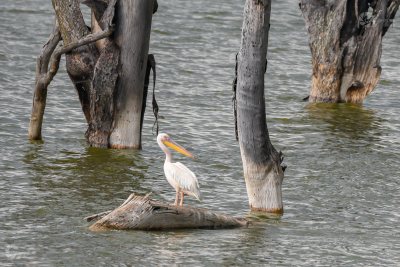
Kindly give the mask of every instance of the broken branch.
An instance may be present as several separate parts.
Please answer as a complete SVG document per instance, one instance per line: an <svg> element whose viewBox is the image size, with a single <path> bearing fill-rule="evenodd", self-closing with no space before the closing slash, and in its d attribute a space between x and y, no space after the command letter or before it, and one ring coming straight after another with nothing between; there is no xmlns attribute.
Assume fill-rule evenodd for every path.
<svg viewBox="0 0 400 267"><path fill-rule="evenodd" d="M56 56L61 55L65 53L71 52L72 50L84 45L86 45L97 41L104 38L108 37L113 33L114 29L115 28L111 27L103 31L92 34L90 34L79 40L75 42L71 42L71 43L65 46L61 47L55 51Z"/></svg>
<svg viewBox="0 0 400 267"><path fill-rule="evenodd" d="M58 66L58 62L53 60L51 66L50 72L48 72L48 66L51 59L53 53L61 39L60 31L59 30L57 22L52 33L46 43L43 47L42 51L37 60L36 70L35 85L32 110L28 133L29 139L32 140L41 140L41 130L44 112L46 103L47 93L47 89L50 82L54 76L53 71L57 72Z"/></svg>
<svg viewBox="0 0 400 267"><path fill-rule="evenodd" d="M109 27L105 30L94 34L90 34L79 40L71 43L65 46L62 46L56 49L57 45L61 40L61 36L58 25L56 22L53 32L50 36L37 60L36 73L36 78L32 110L28 134L30 140L42 140L41 131L47 95L47 89L50 83L58 71L61 55L81 46L86 45L109 36L113 33L114 27Z"/></svg>

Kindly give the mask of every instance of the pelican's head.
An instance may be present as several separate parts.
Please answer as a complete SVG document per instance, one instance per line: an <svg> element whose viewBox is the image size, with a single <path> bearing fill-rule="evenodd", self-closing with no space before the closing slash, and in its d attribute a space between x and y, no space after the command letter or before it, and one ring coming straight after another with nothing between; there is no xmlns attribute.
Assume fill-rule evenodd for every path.
<svg viewBox="0 0 400 267"><path fill-rule="evenodd" d="M172 140L169 135L164 133L160 133L157 137L157 142L166 146L186 156L191 158L195 158L193 154L189 152L184 148Z"/></svg>

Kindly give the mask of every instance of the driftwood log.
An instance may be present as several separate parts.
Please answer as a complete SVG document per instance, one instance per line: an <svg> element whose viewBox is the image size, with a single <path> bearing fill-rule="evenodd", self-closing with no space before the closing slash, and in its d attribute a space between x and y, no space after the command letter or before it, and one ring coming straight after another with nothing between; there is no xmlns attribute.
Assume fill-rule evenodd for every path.
<svg viewBox="0 0 400 267"><path fill-rule="evenodd" d="M119 230L158 230L181 229L193 229L198 228L213 229L226 228L243 227L248 226L249 222L245 219L241 218L237 218L217 213L204 209L187 206L182 207L170 205L154 200L150 199L148 195L142 196L131 194L127 200L120 206L112 211L107 211L84 218L89 222L98 220L90 226L90 230L95 231L100 231L112 229Z"/></svg>

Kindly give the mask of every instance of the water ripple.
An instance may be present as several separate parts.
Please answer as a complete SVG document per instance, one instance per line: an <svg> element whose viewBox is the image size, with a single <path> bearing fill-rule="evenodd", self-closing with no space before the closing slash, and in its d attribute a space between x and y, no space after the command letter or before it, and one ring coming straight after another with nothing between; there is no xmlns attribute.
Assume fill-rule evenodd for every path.
<svg viewBox="0 0 400 267"><path fill-rule="evenodd" d="M0 207L0 242L3 249L2 264L8 266L28 264L42 266L69 265L104 266L161 265L348 266L395 266L399 264L400 234L398 223L400 218L398 166L400 161L399 114L400 101L397 95L399 57L394 52L400 41L399 29L395 24L384 38L382 64L383 69L381 82L363 106L345 105L308 105L300 100L309 94L311 62L306 31L299 8L290 1L273 2L266 80L266 101L268 126L273 145L285 154L286 171L283 189L285 214L281 219L261 221L249 228L219 231L122 232L90 233L82 217L117 206L133 191L143 194L152 191L155 198L173 202L174 194L164 177L162 167L163 155L157 145L151 128L154 120L149 111L145 116L144 135L144 150L140 152L92 149L87 147L84 137L86 125L76 93L66 74L64 61L49 89L43 132L45 143L32 145L26 140L34 81L36 57L51 31L54 17L50 1L3 0L0 4L0 115L0 146L2 151L0 159L0 202L7 205ZM199 203L189 198L187 203L239 216L248 216L247 198L239 149L234 137L231 85L234 73L235 56L240 44L243 1L196 1L172 0L165 2L159 1L159 11L154 15L150 52L156 55L158 80L156 90L161 117L160 127L197 155L199 160L194 162L176 155L176 159L188 165L198 175L205 202Z"/></svg>

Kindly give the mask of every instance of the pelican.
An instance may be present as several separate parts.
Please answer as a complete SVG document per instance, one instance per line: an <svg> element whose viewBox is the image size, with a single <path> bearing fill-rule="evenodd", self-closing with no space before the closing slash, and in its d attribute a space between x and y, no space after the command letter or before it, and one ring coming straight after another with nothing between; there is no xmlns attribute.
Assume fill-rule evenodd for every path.
<svg viewBox="0 0 400 267"><path fill-rule="evenodd" d="M179 201L179 206L183 206L184 194L193 196L200 201L201 197L198 181L194 173L188 169L185 165L179 162L172 163L172 156L171 152L166 146L190 158L194 158L194 156L184 148L176 143L170 138L168 134L160 133L157 137L157 142L160 147L164 152L166 156L164 167L164 172L167 180L170 184L176 191L176 196L174 204L177 207Z"/></svg>

